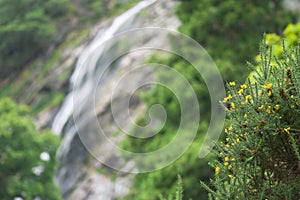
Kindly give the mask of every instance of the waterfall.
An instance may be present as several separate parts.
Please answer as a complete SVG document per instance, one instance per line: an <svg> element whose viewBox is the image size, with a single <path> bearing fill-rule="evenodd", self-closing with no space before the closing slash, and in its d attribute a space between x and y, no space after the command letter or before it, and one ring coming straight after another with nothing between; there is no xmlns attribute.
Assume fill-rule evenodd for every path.
<svg viewBox="0 0 300 200"><path fill-rule="evenodd" d="M83 166L87 157L86 150L82 144L77 133L78 129L87 133L85 137L92 137L92 127L89 125L93 123L90 116L92 112L90 108L92 98L88 98L94 95L95 86L98 86L97 90L106 83L102 82L98 82L99 75L109 63L115 54L118 47L114 46L114 38L117 34L131 29L135 26L136 16L144 9L156 2L158 0L145 0L143 1L114 19L113 23L108 28L99 30L96 36L87 48L83 51L78 60L73 73L70 79L69 93L67 94L61 107L55 117L51 128L54 133L61 136L62 140L57 152L57 156L60 162L60 165L56 172L56 181L62 191L63 197L68 198L79 179L83 174ZM104 191L114 191L115 189L108 188L108 186L120 187L118 183L116 186L113 183L102 186ZM102 192L103 197L99 199L110 199L107 197L113 195ZM75 122L73 117L80 116L80 122ZM109 76L112 71L109 69L105 74L105 76ZM130 186L127 183L125 188ZM104 76L104 81L106 80Z"/></svg>
<svg viewBox="0 0 300 200"><path fill-rule="evenodd" d="M95 72L97 66L97 62L103 52L104 48L100 46L107 41L114 37L118 33L130 29L130 23L139 12L150 5L158 0L144 0L139 3L135 6L116 18L110 27L104 31L100 31L90 45L86 49L79 58L74 71L70 79L70 91L67 95L60 109L56 115L53 122L51 129L55 134L60 135L67 123L71 118L74 112L74 105L73 98L78 102L77 106L82 100L83 102L83 97L88 94L89 90L93 87L93 83Z"/></svg>
<svg viewBox="0 0 300 200"><path fill-rule="evenodd" d="M126 81L115 96L112 92L115 83L121 79L122 73L128 72L137 66L143 65L152 53L149 48L143 49L142 47L155 47L160 48L168 46L167 32L141 29L145 27L163 27L176 30L180 23L174 13L177 2L172 0L144 0L114 19L110 25L100 29L92 41L79 57L70 80L69 91L55 117L51 128L54 133L62 137L61 143L57 151L57 156L59 163L56 173L55 179L62 192L64 199L116 199L129 193L133 175L129 173L115 174L118 179L112 179L108 174L116 172L99 173L98 169L108 167L104 163L90 157L94 153L105 152L105 162L115 162L121 170L128 172L135 167L134 161L124 159L114 150L110 149L109 145L99 133L98 122L104 128L105 134L115 142L120 141L122 134L117 136L113 134L118 130L109 106L111 100L116 100L117 115L128 120L127 115L128 111L123 103L125 97L131 94L129 89L153 80L152 71L146 68L129 76L130 80ZM135 119L143 113L145 108L141 102L136 101L130 108L130 118ZM135 35L125 35L133 30L141 30ZM129 53L138 47L139 51ZM124 121L126 125L130 128L131 124ZM124 56L123 52L129 52ZM139 92L145 91L146 87Z"/></svg>

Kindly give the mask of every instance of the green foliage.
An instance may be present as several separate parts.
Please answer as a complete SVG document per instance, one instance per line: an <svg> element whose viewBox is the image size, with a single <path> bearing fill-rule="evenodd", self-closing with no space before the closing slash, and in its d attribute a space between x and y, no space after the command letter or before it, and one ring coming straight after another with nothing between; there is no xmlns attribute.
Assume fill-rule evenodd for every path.
<svg viewBox="0 0 300 200"><path fill-rule="evenodd" d="M64 94L60 93L53 93L47 92L49 93L42 93L38 96L33 99L37 102L33 102L36 103L32 107L31 111L34 115L37 114L47 108L49 108L53 106L58 105L62 102L64 98Z"/></svg>
<svg viewBox="0 0 300 200"><path fill-rule="evenodd" d="M285 49L289 49L294 47L298 45L300 40L300 23L298 24L290 24L285 28L283 32L283 36L284 40L278 35L274 33L272 33L266 34L265 38L266 48L272 50L272 55L271 59L270 64L273 68L277 66L277 60L283 59L284 57L283 53ZM257 74L257 70L259 73L261 66L261 55L257 55L255 59L257 63L256 69L250 73L251 74L247 77L249 78L251 82L255 81L255 77Z"/></svg>
<svg viewBox="0 0 300 200"><path fill-rule="evenodd" d="M131 194L124 199L158 199L159 195L167 196L176 192L177 188L176 182L177 176L175 173L184 175L182 180L184 187L184 199L188 199L192 197L202 199L206 199L207 197L205 190L201 189L197 183L201 180L208 182L211 171L208 167L207 162L213 158L210 155L200 162L197 154L202 143L202 138L199 134L189 149L185 152L183 156L170 165L162 169L152 172L145 174L137 174L134 180L134 186L131 190ZM137 149L135 148L140 146L141 150L149 150L163 144L165 140L170 141L174 136L165 132L163 136L149 141L150 144L143 143L145 149L141 148L140 145L141 144L129 143L136 146L132 146L132 149ZM152 159L147 161L150 163L153 163ZM170 134L171 130L168 130ZM173 133L176 134L175 130Z"/></svg>
<svg viewBox="0 0 300 200"><path fill-rule="evenodd" d="M283 29L286 24L296 21L296 17L289 11L283 9L282 4L283 0L275 0L267 1L263 0L243 1L229 0L225 1L219 0L182 0L177 12L183 24L180 29L180 31L190 36L201 44L208 52L214 60L219 68L225 80L241 80L245 77L247 70L245 66L245 61L251 61L253 57L257 54L257 45L261 38L262 34L266 32L277 33Z"/></svg>
<svg viewBox="0 0 300 200"><path fill-rule="evenodd" d="M108 13L106 13L109 9L105 2L104 1L92 0L88 0L84 1L81 1L81 5L80 6L85 8L90 11L93 11L91 12L87 12L88 15L92 15L92 18L96 18L99 19L99 18L104 16Z"/></svg>
<svg viewBox="0 0 300 200"><path fill-rule="evenodd" d="M223 76L224 80L235 79L237 80L246 77L246 69L245 63L256 55L256 45L259 41L261 36L265 31L270 32L275 32L294 19L291 13L284 10L281 6L281 1L233 1L207 0L201 1L195 0L189 1L185 0L179 5L177 12L183 24L180 28L180 31L190 36L205 47L216 63ZM210 98L206 86L197 71L188 63L184 59L173 56L166 58L157 57L150 59L150 62L160 63L172 67L187 79L193 88L197 96L201 113L201 122L197 136L189 149L185 152L183 156L171 165L161 170L145 174L138 174L135 178L132 193L127 199L157 199L159 194L166 196L173 193L176 189L176 181L177 174L181 174L185 186L184 199L207 199L207 195L203 190L199 189L199 179L207 183L212 172L208 169L207 161L214 157L209 155L206 159L201 160L197 159L198 155L210 117ZM129 137L124 144L125 149L135 152L147 152L152 151L164 146L173 139L180 121L180 107L176 97L166 88L161 86L157 86L149 93L143 95L143 99L149 109L154 104L160 104L167 110L168 118L162 130L153 137L144 139ZM171 77L163 77L170 80L170 84L180 89L181 85ZM147 124L148 120L145 115L138 123L143 124ZM184 91L182 95L188 101L190 94ZM149 163L154 162L149 159ZM180 48L184 48L183 44ZM131 132L135 133L135 129ZM179 48L174 46L174 49ZM174 45L170 39L172 45Z"/></svg>
<svg viewBox="0 0 300 200"><path fill-rule="evenodd" d="M183 180L185 187L184 195L186 199L191 197L195 198L206 199L207 195L204 190L200 190L198 186L195 190L195 183L199 182L199 180L208 181L210 172L207 163L210 157L200 161L197 159L198 153L202 143L204 135L200 133L205 133L207 128L207 124L205 120L199 127L198 133L191 147L186 151L182 157L175 161L172 165L157 171L145 174L138 174L134 180L135 183L130 195L126 198L131 199L150 199L157 199L160 194L166 196L176 191L176 184L177 174L181 174L183 176ZM179 127L181 114L179 102L176 97L167 87L157 86L152 92L143 94L142 97L148 108L155 104L159 104L163 106L167 113L168 117L164 127L154 136L148 139L129 137L123 142L123 148L132 152L150 152L158 149L168 144L175 136ZM197 96L199 101L206 102L208 104L200 104L201 117L208 117L209 97L208 92L197 71L184 60L174 56L167 59L163 58L155 57L149 60L150 63L154 61L169 66L171 66L181 74L191 81L190 83ZM174 81L173 77L164 77L169 75L167 74L158 74L158 76L163 76L164 80L169 80L172 85L180 90L181 86L179 82ZM141 124L148 124L148 119L144 116L136 123ZM185 102L189 102L190 94L187 92L182 93ZM132 134L140 134L136 130L132 130ZM145 162L151 163L156 162L150 159ZM193 113L191 113L189 120L193 120ZM188 133L189 130L184 130Z"/></svg>
<svg viewBox="0 0 300 200"><path fill-rule="evenodd" d="M80 7L86 9L86 11L84 15L80 20L86 20L86 19L98 22L100 18L105 18L113 16L116 16L120 14L131 7L135 4L139 2L138 0L127 0L129 1L115 0L104 1L94 0L81 0L80 3Z"/></svg>
<svg viewBox="0 0 300 200"><path fill-rule="evenodd" d="M100 10L105 8L100 5L104 1L86 0L16 0L0 0L0 37L2 38L1 34L6 37L0 44L0 97L5 97L9 96L18 102L26 104L32 107L31 111L33 115L37 114L46 109L59 105L63 99L66 88L67 81L72 72L72 67L61 70L59 76L55 75L65 58L64 52L66 48L73 48L84 42L92 26L107 17L119 14L132 6L138 0L122 1L115 1L112 8L104 14L97 15L92 9ZM29 15L38 11L41 15L30 21L22 16ZM20 23L23 26L22 30L17 30ZM6 27L9 26L12 32L8 33ZM33 29L28 29L30 24L34 24ZM54 47L53 52L49 46ZM92 6L93 2L98 5ZM44 54L45 50L49 50Z"/></svg>
<svg viewBox="0 0 300 200"><path fill-rule="evenodd" d="M44 11L46 15L53 19L59 18L65 15L69 12L70 0L49 0L40 4L40 7L44 7Z"/></svg>
<svg viewBox="0 0 300 200"><path fill-rule="evenodd" d="M52 41L56 30L54 23L50 20L59 17L66 13L68 0L59 1L61 0L38 1L24 0L0 0L0 38L3 38L0 45L0 63L1 67L0 72L0 78L3 78L16 70L20 69L25 66L27 62L46 48Z"/></svg>
<svg viewBox="0 0 300 200"><path fill-rule="evenodd" d="M179 174L178 176L177 185L177 189L175 195L175 199L174 199L172 195L168 195L170 196L167 198L162 197L164 196L160 196L160 200L181 200L183 199L183 191L182 180Z"/></svg>
<svg viewBox="0 0 300 200"><path fill-rule="evenodd" d="M227 111L228 119L230 126L225 129L226 136L225 143L221 143L218 150L220 160L212 162L212 165L215 169L216 175L212 183L215 191L206 186L204 187L210 191L211 199L284 199L295 200L300 198L300 193L299 189L300 181L300 139L299 135L300 131L300 122L299 124L300 110L299 104L300 96L299 90L300 74L300 44L294 43L287 48L282 46L282 53L269 54L270 50L263 44L262 49L260 67L256 75L256 81L236 87L233 81L228 85L229 93L224 100L230 107ZM276 59L276 65L271 61Z"/></svg>
<svg viewBox="0 0 300 200"><path fill-rule="evenodd" d="M34 199L35 197L39 197L43 199L56 200L61 199L59 192L53 181L53 176L55 164L55 156L56 148L59 142L57 137L47 131L39 134L37 133L31 120L28 116L28 108L24 106L18 106L9 99L5 98L0 100L0 184L0 195L3 200L13 199L15 197L21 197L24 199Z"/></svg>

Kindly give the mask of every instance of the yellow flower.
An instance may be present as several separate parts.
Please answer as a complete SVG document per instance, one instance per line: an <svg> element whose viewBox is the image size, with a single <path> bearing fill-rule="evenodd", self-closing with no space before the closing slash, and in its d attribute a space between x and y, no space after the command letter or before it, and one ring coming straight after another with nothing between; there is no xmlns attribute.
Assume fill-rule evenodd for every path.
<svg viewBox="0 0 300 200"><path fill-rule="evenodd" d="M263 110L264 106L265 105L262 105L258 107L259 112L260 111Z"/></svg>
<svg viewBox="0 0 300 200"><path fill-rule="evenodd" d="M280 109L280 105L277 104L274 106L275 110L279 110Z"/></svg>
<svg viewBox="0 0 300 200"><path fill-rule="evenodd" d="M235 86L236 85L235 82L229 82L230 87L231 86Z"/></svg>
<svg viewBox="0 0 300 200"><path fill-rule="evenodd" d="M247 114L244 114L244 118L247 118Z"/></svg>
<svg viewBox="0 0 300 200"><path fill-rule="evenodd" d="M225 157L225 161L229 161L229 158L227 157Z"/></svg>
<svg viewBox="0 0 300 200"><path fill-rule="evenodd" d="M284 94L285 94L287 90L285 89L282 90Z"/></svg>
<svg viewBox="0 0 300 200"><path fill-rule="evenodd" d="M288 127L283 129L285 130L284 131L288 134L290 134L290 129L292 128Z"/></svg>
<svg viewBox="0 0 300 200"><path fill-rule="evenodd" d="M228 175L228 176L231 180L233 177L233 175Z"/></svg>
<svg viewBox="0 0 300 200"><path fill-rule="evenodd" d="M228 144L226 144L225 147L228 148L231 146Z"/></svg>
<svg viewBox="0 0 300 200"><path fill-rule="evenodd" d="M272 92L273 91L269 90L267 95L269 96L267 97L271 97L272 96Z"/></svg>
<svg viewBox="0 0 300 200"><path fill-rule="evenodd" d="M233 168L230 164L228 167L228 170L233 171Z"/></svg>
<svg viewBox="0 0 300 200"><path fill-rule="evenodd" d="M246 89L248 87L246 86L248 85L244 84L240 86L242 89Z"/></svg>
<svg viewBox="0 0 300 200"><path fill-rule="evenodd" d="M228 138L226 138L227 143L230 139Z"/></svg>
<svg viewBox="0 0 300 200"><path fill-rule="evenodd" d="M231 108L234 109L235 107L235 106L234 102L231 102Z"/></svg>
<svg viewBox="0 0 300 200"><path fill-rule="evenodd" d="M269 114L271 113L271 106L268 106L267 110L266 108L266 113Z"/></svg>
<svg viewBox="0 0 300 200"><path fill-rule="evenodd" d="M251 99L251 96L250 95L246 95L245 100L246 98L246 102L247 101Z"/></svg>
<svg viewBox="0 0 300 200"><path fill-rule="evenodd" d="M273 161L272 157L270 157L269 160L272 161Z"/></svg>
<svg viewBox="0 0 300 200"><path fill-rule="evenodd" d="M231 158L231 161L235 161L235 158Z"/></svg>
<svg viewBox="0 0 300 200"><path fill-rule="evenodd" d="M267 89L271 89L272 87L272 83L270 83L262 86L264 87L262 88Z"/></svg>
<svg viewBox="0 0 300 200"><path fill-rule="evenodd" d="M225 97L223 101L224 103L233 98L232 97L230 94L226 97Z"/></svg>
<svg viewBox="0 0 300 200"><path fill-rule="evenodd" d="M215 168L215 173L218 174L220 173L220 168L218 167Z"/></svg>
<svg viewBox="0 0 300 200"><path fill-rule="evenodd" d="M266 37L266 44L269 46L279 43L281 41L281 37L274 33L270 34L267 34Z"/></svg>
<svg viewBox="0 0 300 200"><path fill-rule="evenodd" d="M224 166L228 166L230 164L228 162L224 162Z"/></svg>
<svg viewBox="0 0 300 200"><path fill-rule="evenodd" d="M237 92L240 96L243 92L243 89L241 89Z"/></svg>

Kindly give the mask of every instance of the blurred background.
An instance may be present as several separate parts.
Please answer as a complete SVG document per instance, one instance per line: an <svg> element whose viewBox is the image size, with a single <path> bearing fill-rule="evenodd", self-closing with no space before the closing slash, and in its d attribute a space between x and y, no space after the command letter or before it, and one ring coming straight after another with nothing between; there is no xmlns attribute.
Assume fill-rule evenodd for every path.
<svg viewBox="0 0 300 200"><path fill-rule="evenodd" d="M193 67L183 58L163 52L141 51L124 55L112 63L108 63L124 49L128 51L135 47L124 43L114 44L114 38L119 33L136 28L147 27L160 27L178 31L189 36L203 46L215 62L225 82L232 81L243 82L250 72L246 62L255 63L255 58L259 51L259 45L264 33L275 33L280 35L288 24L299 22L300 0L254 0L250 1L234 0L143 0L0 0L0 187L0 199L32 199L36 200L49 199L91 200L128 199L146 200L159 199L175 193L177 186L177 176L181 176L184 189L184 199L207 199L207 192L199 185L200 180L208 183L214 172L207 163L216 157L211 154L200 160L198 154L210 120L210 98L205 83ZM177 70L187 79L197 95L201 112L201 121L194 142L180 158L170 165L157 171L139 174L128 173L136 168L135 161L124 161L121 155L115 155L100 138L96 139L97 129L96 123L100 123L104 130L121 148L133 152L150 152L162 147L172 141L180 122L180 105L173 93L166 88L160 85L141 88L132 94L125 91L129 84L123 84L115 96L110 93L114 83L135 66L152 62L163 64ZM143 125L149 122L147 111L153 104L160 104L165 108L168 117L162 129L155 136L145 139L121 135L122 131L115 126L109 104L111 99L115 99L121 117L129 109L131 116L137 124ZM164 33L149 34L145 32L143 40L138 42L145 46L153 44L162 48L166 47L177 48L172 43L172 37ZM154 73L150 67L132 75L131 80L138 85L145 80L154 81ZM117 171L96 160L85 148L82 140L96 151L105 154L105 163L112 163L123 170ZM94 107L97 117L96 121L90 120L91 104L87 97L95 94L98 99ZM103 80L99 82L99 74L106 64L110 65ZM119 100L130 95L130 103L127 107ZM127 128L133 134L141 134L128 124ZM169 77L171 86L180 87L176 81ZM107 40L111 41L104 48L103 44ZM85 132L80 139L78 132ZM154 163L150 158L147 162Z"/></svg>

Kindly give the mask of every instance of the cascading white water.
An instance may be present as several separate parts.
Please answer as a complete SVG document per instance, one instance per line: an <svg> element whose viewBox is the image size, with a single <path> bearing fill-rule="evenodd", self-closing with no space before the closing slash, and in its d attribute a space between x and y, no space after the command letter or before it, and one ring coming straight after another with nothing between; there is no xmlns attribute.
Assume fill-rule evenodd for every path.
<svg viewBox="0 0 300 200"><path fill-rule="evenodd" d="M59 111L55 117L51 128L54 133L62 136L62 141L57 151L57 155L60 165L56 172L56 181L60 188L64 198L68 198L72 190L75 186L79 178L82 177L83 170L83 166L87 157L86 150L82 144L77 133L79 131L83 131L86 133L86 137L92 137L92 130L90 114L92 113L90 109L91 101L92 97L95 92L95 88L99 89L104 83L113 71L109 69L107 70L103 79L104 82L98 82L99 75L106 67L115 55L119 47L114 42L114 38L117 34L131 29L136 28L137 24L135 24L137 20L136 16L144 9L158 1L156 0L143 0L135 6L119 16L112 23L107 29L103 29L99 31L94 39L91 43L83 52L79 58L74 71L70 79L70 91L67 95ZM74 116L76 117L80 116L80 120L75 123L74 120ZM105 196L103 199L107 199Z"/></svg>
<svg viewBox="0 0 300 200"><path fill-rule="evenodd" d="M130 28L130 21L142 10L158 0L144 0L139 3L135 6L116 18L112 24L107 30L99 32L98 34L89 46L79 58L75 70L70 79L70 88L71 90L66 97L60 109L55 117L51 128L54 133L58 135L62 133L63 129L72 116L74 111L74 104L73 100L76 99L78 105L89 92L93 87L93 82L97 65L96 65L99 58L104 51L104 47L100 48L105 42L111 39L118 33ZM97 50L97 52L94 51Z"/></svg>

